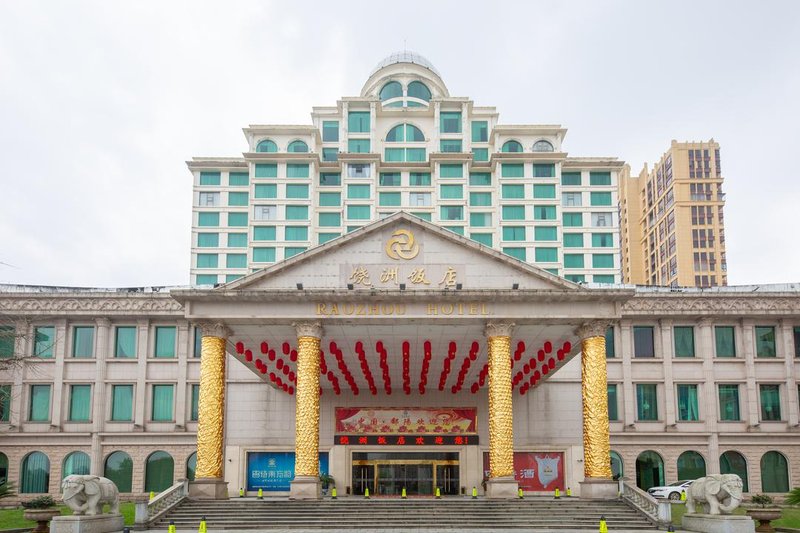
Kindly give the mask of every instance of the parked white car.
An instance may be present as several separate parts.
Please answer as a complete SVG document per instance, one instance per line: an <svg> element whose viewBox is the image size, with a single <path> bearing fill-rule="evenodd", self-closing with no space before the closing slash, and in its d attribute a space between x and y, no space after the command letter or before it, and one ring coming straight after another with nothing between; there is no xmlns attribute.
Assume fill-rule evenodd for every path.
<svg viewBox="0 0 800 533"><path fill-rule="evenodd" d="M685 493L686 489L692 484L694 480L681 480L683 481L678 481L666 486L661 486L653 487L647 490L650 495L656 498L666 498L673 501L677 501L681 499L681 493Z"/></svg>

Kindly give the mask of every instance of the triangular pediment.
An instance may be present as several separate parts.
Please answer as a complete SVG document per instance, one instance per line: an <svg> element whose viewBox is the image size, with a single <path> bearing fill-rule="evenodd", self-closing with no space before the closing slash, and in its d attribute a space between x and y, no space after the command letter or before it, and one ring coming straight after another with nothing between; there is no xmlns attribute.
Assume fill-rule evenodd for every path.
<svg viewBox="0 0 800 533"><path fill-rule="evenodd" d="M405 290L460 289L467 290L490 289L553 290L566 291L583 290L580 286L527 263L523 262L438 226L403 212L395 214L262 270L220 287L224 290L252 290L293 289L300 286L305 289L347 289L350 284L353 290L376 289L399 289L403 283Z"/></svg>

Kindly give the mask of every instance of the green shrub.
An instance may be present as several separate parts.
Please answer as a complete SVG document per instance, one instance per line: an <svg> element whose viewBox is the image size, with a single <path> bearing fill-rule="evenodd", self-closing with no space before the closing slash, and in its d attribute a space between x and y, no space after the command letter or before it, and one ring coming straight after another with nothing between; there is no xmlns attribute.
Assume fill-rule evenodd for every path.
<svg viewBox="0 0 800 533"><path fill-rule="evenodd" d="M756 504L764 508L769 505L773 504L774 501L772 497L765 494L756 494L751 497L752 503Z"/></svg>
<svg viewBox="0 0 800 533"><path fill-rule="evenodd" d="M800 487L796 487L789 492L786 497L785 502L790 505L796 505L800 504Z"/></svg>
<svg viewBox="0 0 800 533"><path fill-rule="evenodd" d="M56 507L56 503L51 496L40 496L29 501L22 503L22 506L27 509L41 509L52 508Z"/></svg>

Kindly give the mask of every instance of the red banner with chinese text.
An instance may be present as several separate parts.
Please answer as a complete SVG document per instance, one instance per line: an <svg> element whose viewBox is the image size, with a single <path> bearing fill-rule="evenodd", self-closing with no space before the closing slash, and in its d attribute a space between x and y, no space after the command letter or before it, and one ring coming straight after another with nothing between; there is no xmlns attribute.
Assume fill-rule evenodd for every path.
<svg viewBox="0 0 800 533"><path fill-rule="evenodd" d="M513 457L515 479L523 491L540 492L551 492L556 488L565 491L564 460L564 454L560 452L514 452ZM484 477L489 478L489 452L484 452L483 462L484 466Z"/></svg>
<svg viewBox="0 0 800 533"><path fill-rule="evenodd" d="M436 434L477 434L477 410L473 408L336 408L336 434L379 434L384 435L413 434L417 435Z"/></svg>

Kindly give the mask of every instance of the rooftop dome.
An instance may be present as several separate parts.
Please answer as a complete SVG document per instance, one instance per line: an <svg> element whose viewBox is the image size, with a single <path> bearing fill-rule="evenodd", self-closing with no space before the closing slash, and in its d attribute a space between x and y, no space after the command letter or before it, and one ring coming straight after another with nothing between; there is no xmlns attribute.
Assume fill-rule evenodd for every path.
<svg viewBox="0 0 800 533"><path fill-rule="evenodd" d="M393 53L379 62L370 74L370 77L383 68L390 65L400 63L409 63L416 64L428 69L441 78L440 74L430 61L424 57L412 51L405 50Z"/></svg>

